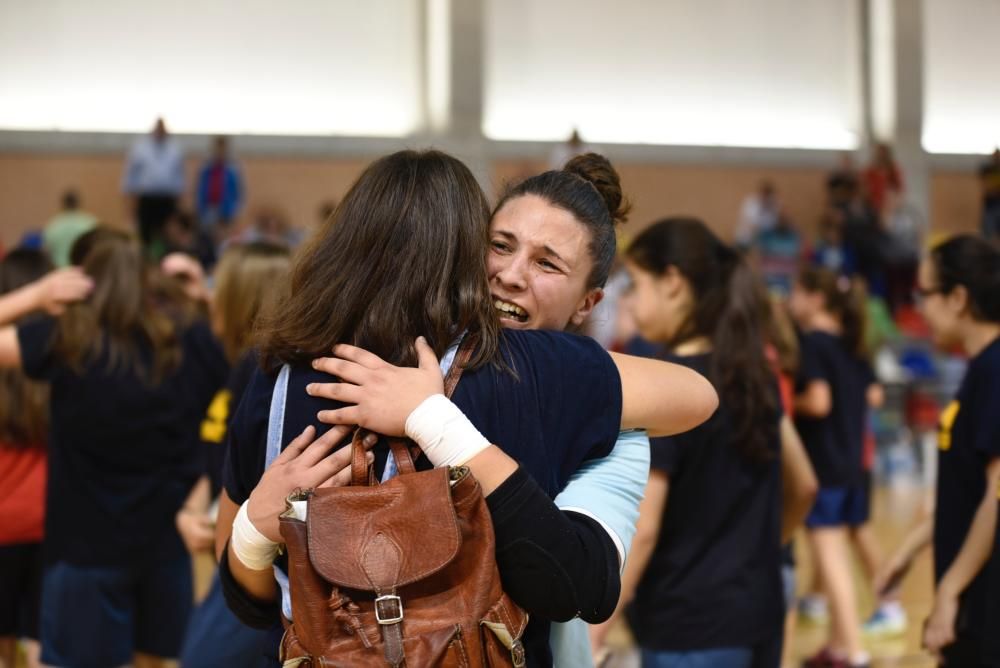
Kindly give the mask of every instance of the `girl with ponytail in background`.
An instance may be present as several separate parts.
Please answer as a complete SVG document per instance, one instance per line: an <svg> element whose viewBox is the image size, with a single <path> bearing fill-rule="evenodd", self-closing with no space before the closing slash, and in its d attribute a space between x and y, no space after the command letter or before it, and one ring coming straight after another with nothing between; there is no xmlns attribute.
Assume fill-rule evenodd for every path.
<svg viewBox="0 0 1000 668"><path fill-rule="evenodd" d="M795 403L796 424L819 480L820 489L815 504L806 521L812 554L831 609L830 637L827 646L806 662L805 666L826 667L856 667L869 665L870 660L861 643L861 630L850 564L849 527L862 525L868 513L868 492L864 484L862 451L868 407L881 405L882 393L869 362L865 342L866 291L861 283L825 269L809 268L800 273L789 300L790 311L802 333Z"/></svg>
<svg viewBox="0 0 1000 668"><path fill-rule="evenodd" d="M780 664L784 610L780 547L807 513L816 487L804 450L789 419L782 414L776 377L765 353L768 304L759 285L740 255L720 241L700 220L673 217L652 225L637 237L626 253L626 267L633 280L630 308L643 337L669 349L669 360L696 370L711 379L720 397L719 408L710 420L682 435L651 439L651 470L631 554L623 575L621 599L647 667L704 666L735 668ZM602 644L606 625L594 628L594 645Z"/></svg>

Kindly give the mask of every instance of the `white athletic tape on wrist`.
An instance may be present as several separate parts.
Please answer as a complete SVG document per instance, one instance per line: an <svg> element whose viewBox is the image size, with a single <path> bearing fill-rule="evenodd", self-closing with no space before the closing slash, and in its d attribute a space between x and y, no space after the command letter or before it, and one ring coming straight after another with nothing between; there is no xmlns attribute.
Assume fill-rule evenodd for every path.
<svg viewBox="0 0 1000 668"><path fill-rule="evenodd" d="M435 467L463 465L490 445L489 441L482 435L454 403L440 393L427 398L410 414L405 423L405 433L418 444L423 452Z"/></svg>
<svg viewBox="0 0 1000 668"><path fill-rule="evenodd" d="M264 570L271 567L278 553L278 543L272 541L258 531L248 517L248 502L244 502L240 507L233 523L233 529L230 542L234 553L241 563L251 570Z"/></svg>

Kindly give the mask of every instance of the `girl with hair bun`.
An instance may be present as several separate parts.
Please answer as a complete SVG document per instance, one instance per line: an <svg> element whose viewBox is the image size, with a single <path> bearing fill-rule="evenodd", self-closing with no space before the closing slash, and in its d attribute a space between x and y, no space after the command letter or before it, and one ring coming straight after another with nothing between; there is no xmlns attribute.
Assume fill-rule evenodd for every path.
<svg viewBox="0 0 1000 668"><path fill-rule="evenodd" d="M563 512L551 501L585 463L609 455L622 428L645 427L667 433L681 432L706 419L715 406L714 392L702 376L674 364L606 354L594 341L558 332L517 331L529 324L581 322L597 295L567 305L551 298L570 282L569 247L520 260L520 268L555 279L535 299L514 302L494 293L487 256L490 242L489 213L481 190L465 165L443 153L403 151L375 161L350 189L337 211L293 260L289 294L264 321L262 354L267 369L258 371L234 419L220 526L227 517L238 525L220 566L228 600L249 622L274 620L277 594L270 566L276 554L277 518L290 491L326 482L341 469L320 456L316 466L290 464L336 445L340 438L327 436L343 425L358 425L387 436L412 436L424 452L416 466L466 465L479 482L492 515L500 574L506 592L532 615L523 639L528 666L552 665L548 623L580 617L597 622L609 616L618 598L620 553L600 522L582 513ZM290 364L283 442L293 441L270 469L262 470L268 411L274 384L273 363ZM468 334L478 335L480 342L450 400L443 397L440 364ZM375 446L375 469L382 479L394 469L384 443ZM595 186L574 177L590 200L586 205L610 215ZM321 423L337 425L314 450L309 443ZM249 523L258 534L252 545L240 538ZM589 249L581 234L572 249ZM544 316L539 303L559 308ZM499 312L513 325L501 330ZM335 357L316 360L332 349Z"/></svg>
<svg viewBox="0 0 1000 668"><path fill-rule="evenodd" d="M490 228L490 246L487 257L491 296L502 326L514 329L578 329L603 296L603 288L615 255L615 224L624 221L630 206L622 194L618 174L606 157L591 153L572 158L564 168L533 176L508 189L494 210ZM622 431L608 457L586 461L554 499L556 506L568 515L596 520L616 549L612 567L622 568L631 544L649 466L649 442L643 430ZM551 625L550 643L554 665L574 667L593 663L586 623L581 618Z"/></svg>

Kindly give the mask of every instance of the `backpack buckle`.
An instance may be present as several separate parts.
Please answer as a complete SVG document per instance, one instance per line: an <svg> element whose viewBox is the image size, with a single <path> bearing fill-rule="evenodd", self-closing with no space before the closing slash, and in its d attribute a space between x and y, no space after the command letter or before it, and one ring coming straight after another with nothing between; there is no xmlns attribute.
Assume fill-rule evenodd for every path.
<svg viewBox="0 0 1000 668"><path fill-rule="evenodd" d="M400 597L395 595L385 595L375 598L375 614L377 622L381 625L390 625L400 623L403 619L403 608Z"/></svg>

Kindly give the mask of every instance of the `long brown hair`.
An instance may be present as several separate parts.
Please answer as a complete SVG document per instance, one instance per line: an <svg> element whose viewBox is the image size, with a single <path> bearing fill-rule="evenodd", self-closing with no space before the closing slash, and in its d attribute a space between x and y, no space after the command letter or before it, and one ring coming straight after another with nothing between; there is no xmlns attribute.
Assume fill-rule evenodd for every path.
<svg viewBox="0 0 1000 668"><path fill-rule="evenodd" d="M693 308L670 345L674 346L697 337L709 337L713 350L709 375L733 421L733 445L751 461L765 461L775 456L769 446L777 434L778 399L774 391L775 377L765 355L766 331L769 307L763 289L741 256L715 236L701 220L689 218L668 218L655 223L640 234L628 248L627 258L645 271L662 277L672 265L688 281L694 294Z"/></svg>
<svg viewBox="0 0 1000 668"><path fill-rule="evenodd" d="M49 384L28 379L21 369L0 369L0 440L6 446L17 447L40 446L46 444L49 428ZM8 293L41 278L52 269L52 264L44 254L39 251L26 249L16 249L8 254L0 264L0 293Z"/></svg>
<svg viewBox="0 0 1000 668"><path fill-rule="evenodd" d="M361 346L396 365L415 365L413 342L421 334L440 356L456 336L465 331L479 334L480 344L471 366L495 359L498 348L499 323L489 294L486 259L489 208L484 194L469 169L457 159L437 151L399 151L379 159L366 168L328 220L324 222L300 250L293 263L286 291L261 321L261 360L266 368L278 362L303 362L328 353L335 343L350 343Z"/></svg>
<svg viewBox="0 0 1000 668"><path fill-rule="evenodd" d="M798 284L808 293L820 293L823 297L826 311L838 319L841 326L841 338L846 346L856 357L867 359L870 355L867 344L868 319L867 314L867 291L862 278L840 275L828 269L819 267L806 267L801 270L797 279Z"/></svg>
<svg viewBox="0 0 1000 668"><path fill-rule="evenodd" d="M253 242L227 247L215 271L215 288L212 303L213 318L217 325L216 329L228 359L233 364L251 347L254 328L263 307L287 278L290 262L290 253L287 247L265 242Z"/></svg>
<svg viewBox="0 0 1000 668"><path fill-rule="evenodd" d="M180 365L181 349L178 334L179 324L172 319L157 305L150 286L149 268L145 266L140 245L126 233L105 231L82 259L82 268L94 281L94 289L87 300L70 306L59 320L54 352L77 372L104 356L109 373L131 371L144 380L156 384ZM145 344L152 350L152 363L144 362L142 351Z"/></svg>

